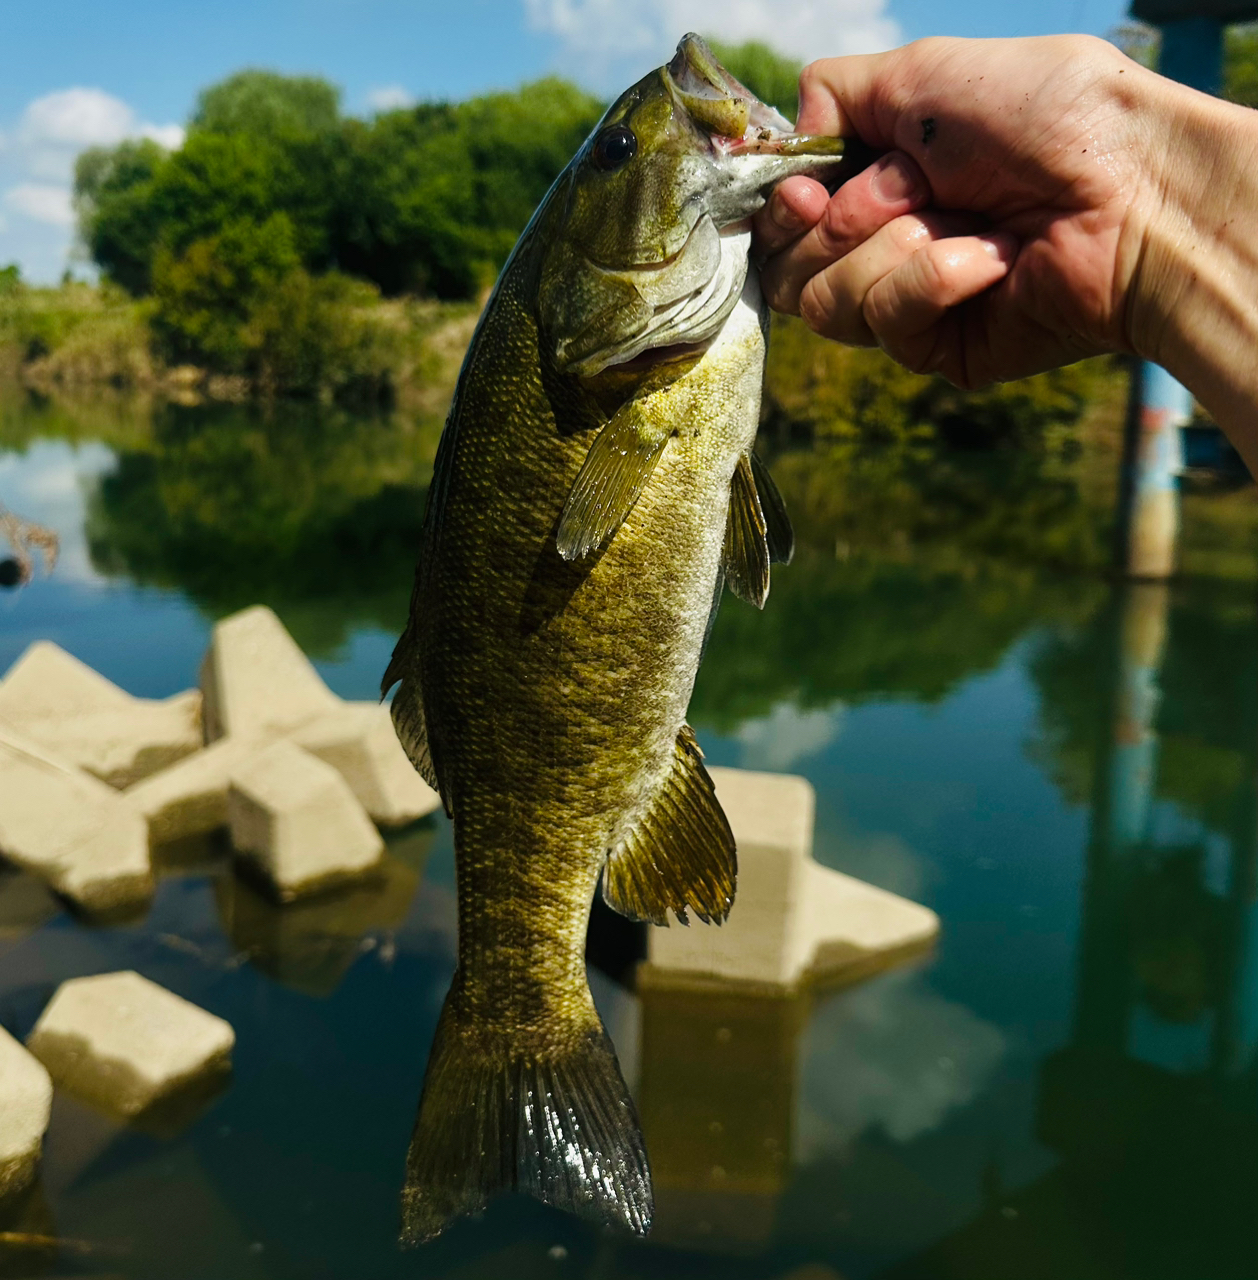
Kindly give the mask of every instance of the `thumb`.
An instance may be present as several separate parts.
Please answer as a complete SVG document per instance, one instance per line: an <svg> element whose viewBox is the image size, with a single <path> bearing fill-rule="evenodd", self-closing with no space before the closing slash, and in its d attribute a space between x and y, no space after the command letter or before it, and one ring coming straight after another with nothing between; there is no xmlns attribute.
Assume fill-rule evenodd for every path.
<svg viewBox="0 0 1258 1280"><path fill-rule="evenodd" d="M857 55L820 60L805 66L800 76L800 109L796 129L800 133L850 137L857 136L871 146L881 148L895 146L894 139L879 126L877 106L892 63L900 51L885 54Z"/></svg>

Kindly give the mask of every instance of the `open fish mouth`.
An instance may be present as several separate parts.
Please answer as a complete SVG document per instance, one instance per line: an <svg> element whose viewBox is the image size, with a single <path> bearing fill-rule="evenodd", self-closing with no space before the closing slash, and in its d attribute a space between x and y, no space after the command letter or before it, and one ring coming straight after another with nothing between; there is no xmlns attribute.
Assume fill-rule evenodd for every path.
<svg viewBox="0 0 1258 1280"><path fill-rule="evenodd" d="M842 138L801 137L790 122L772 106L761 101L722 66L704 40L692 32L683 37L672 60L662 71L675 96L696 123L707 132L711 147L717 156L766 155L831 155L841 157L845 148Z"/></svg>

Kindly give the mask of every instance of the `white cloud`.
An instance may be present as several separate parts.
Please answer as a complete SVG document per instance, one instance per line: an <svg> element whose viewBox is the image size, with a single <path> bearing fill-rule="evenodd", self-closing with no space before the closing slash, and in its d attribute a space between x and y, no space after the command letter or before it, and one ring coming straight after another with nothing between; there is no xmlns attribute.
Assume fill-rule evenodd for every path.
<svg viewBox="0 0 1258 1280"><path fill-rule="evenodd" d="M403 109L413 105L416 98L406 89L399 85L390 85L373 88L367 95L367 103L372 110L380 112Z"/></svg>
<svg viewBox="0 0 1258 1280"><path fill-rule="evenodd" d="M74 222L70 191L67 187L37 183L22 183L5 192L4 200L7 207L38 222L59 227L72 227Z"/></svg>
<svg viewBox="0 0 1258 1280"><path fill-rule="evenodd" d="M71 186L75 160L79 153L90 146L113 146L128 138L148 137L170 150L181 145L185 133L180 125L145 122L129 104L99 89L79 86L43 95L28 104L14 128L0 134L0 189L4 189L3 206L15 216L0 255L5 261L16 257L28 278L39 280L55 279L65 266L74 220L71 204Z"/></svg>
<svg viewBox="0 0 1258 1280"><path fill-rule="evenodd" d="M629 84L629 78L666 59L681 36L691 30L735 43L756 39L805 62L828 56L879 51L900 42L900 26L886 11L886 0L804 0L788 6L777 0L625 0L523 0L530 25L560 38L563 63L587 81L608 89Z"/></svg>
<svg viewBox="0 0 1258 1280"><path fill-rule="evenodd" d="M802 1163L828 1155L840 1155L857 1136L869 1129L882 1130L893 1142L906 1143L934 1129L955 1109L969 1103L984 1090L1007 1049L1003 1032L965 1007L931 991L920 969L889 973L827 1000L814 1013L804 1038L801 1087L797 1102L797 1159Z"/></svg>
<svg viewBox="0 0 1258 1280"><path fill-rule="evenodd" d="M746 721L739 727L735 736L742 745L742 768L786 771L803 759L817 754L837 738L841 729L844 708L842 703L837 703L828 708L802 711L788 701L776 705L768 716Z"/></svg>
<svg viewBox="0 0 1258 1280"><path fill-rule="evenodd" d="M62 441L37 441L22 454L0 452L0 485L5 503L24 518L55 530L61 544L55 574L58 581L101 585L107 580L92 566L85 529L87 501L102 475L116 467L116 456L99 442L77 447Z"/></svg>

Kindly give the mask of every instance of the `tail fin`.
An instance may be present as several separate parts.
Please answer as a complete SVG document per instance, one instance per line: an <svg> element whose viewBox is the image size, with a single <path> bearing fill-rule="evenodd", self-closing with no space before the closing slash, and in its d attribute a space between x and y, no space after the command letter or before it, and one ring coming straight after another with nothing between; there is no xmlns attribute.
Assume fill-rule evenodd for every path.
<svg viewBox="0 0 1258 1280"><path fill-rule="evenodd" d="M612 1045L597 1020L561 1044L513 1042L507 1035L492 1035L462 1019L457 975L438 1024L408 1158L406 1183L402 1197L402 1242L411 1245L436 1237L453 1218L478 1211L499 1191L517 1190L596 1222L624 1227L642 1236L649 1231L653 1210L651 1179L636 1111L623 1080Z"/></svg>

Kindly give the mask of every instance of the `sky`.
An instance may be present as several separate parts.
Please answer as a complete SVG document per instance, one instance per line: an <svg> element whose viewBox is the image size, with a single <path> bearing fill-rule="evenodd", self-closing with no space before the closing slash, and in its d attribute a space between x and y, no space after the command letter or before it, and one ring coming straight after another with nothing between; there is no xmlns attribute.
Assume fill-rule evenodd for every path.
<svg viewBox="0 0 1258 1280"><path fill-rule="evenodd" d="M30 4L0 0L0 36L6 52L5 76L0 80L0 265L17 261L27 279L50 283L70 264L82 275L86 268L76 257L70 187L74 158L81 149L143 135L175 147L200 89L245 66L322 75L342 88L345 110L362 115L422 98L461 97L558 71L609 97L668 56L680 35L691 29L735 42L757 38L801 59L884 49L926 35L1009 36L1081 31L1104 35L1123 20L1123 0L1046 0L1017 4L1004 0L791 0L458 0L214 0L43 0Z"/></svg>

